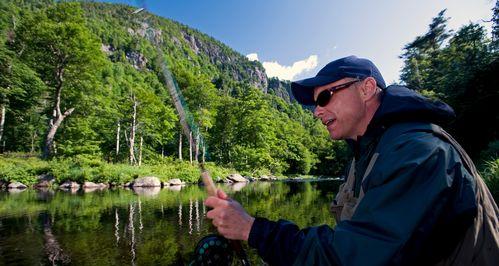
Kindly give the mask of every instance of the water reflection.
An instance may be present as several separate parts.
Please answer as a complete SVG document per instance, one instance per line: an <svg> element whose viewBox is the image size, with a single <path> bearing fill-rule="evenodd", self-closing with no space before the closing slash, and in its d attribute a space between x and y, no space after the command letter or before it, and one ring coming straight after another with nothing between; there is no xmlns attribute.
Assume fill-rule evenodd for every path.
<svg viewBox="0 0 499 266"><path fill-rule="evenodd" d="M133 190L137 195L142 196L149 197L153 197L160 193L161 189L160 187L134 187Z"/></svg>
<svg viewBox="0 0 499 266"><path fill-rule="evenodd" d="M0 248L1 252L0 265L33 265L56 264L121 265L125 264L150 265L189 264L195 245L200 238L215 231L206 217L206 207L202 201L207 197L202 187L190 185L182 187L180 192L168 189L156 190L152 193L120 189L116 190L104 190L100 192L71 194L60 191L47 190L37 191L28 189L22 193L14 194L0 191ZM230 196L239 201L252 214L273 219L282 218L292 220L302 226L325 224L335 225L328 211L328 206L333 196L332 191L337 191L337 184L322 182L309 183L257 182L236 189L232 186L221 186ZM251 260L259 264L254 251L248 250Z"/></svg>
<svg viewBox="0 0 499 266"><path fill-rule="evenodd" d="M119 220L118 209L115 209L115 231L116 245L120 244L119 243L120 238L119 233Z"/></svg>

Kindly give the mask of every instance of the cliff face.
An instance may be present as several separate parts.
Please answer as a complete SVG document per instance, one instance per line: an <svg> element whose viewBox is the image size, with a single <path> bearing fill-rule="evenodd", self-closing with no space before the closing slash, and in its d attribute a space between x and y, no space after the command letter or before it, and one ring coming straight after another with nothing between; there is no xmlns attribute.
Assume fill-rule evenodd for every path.
<svg viewBox="0 0 499 266"><path fill-rule="evenodd" d="M228 73L228 75L236 81L248 83L261 89L266 92L268 84L268 78L262 65L258 62L249 61L246 57L232 50L223 44L211 38L200 38L198 33L192 31L182 31L182 36L189 47L196 55L206 55L208 58L210 63L214 65L222 71Z"/></svg>
<svg viewBox="0 0 499 266"><path fill-rule="evenodd" d="M153 60L155 47L160 47L169 57L173 61L187 61L193 67L198 69L208 75L214 80L221 77L231 82L248 84L267 92L268 84L268 79L264 69L260 62L252 61L219 41L207 35L180 23L150 14L146 10L134 15L134 9L129 6L103 3L82 3L90 26L101 37L103 44L103 50L111 57L117 58L122 50L125 58L137 69L152 68L151 64Z"/></svg>

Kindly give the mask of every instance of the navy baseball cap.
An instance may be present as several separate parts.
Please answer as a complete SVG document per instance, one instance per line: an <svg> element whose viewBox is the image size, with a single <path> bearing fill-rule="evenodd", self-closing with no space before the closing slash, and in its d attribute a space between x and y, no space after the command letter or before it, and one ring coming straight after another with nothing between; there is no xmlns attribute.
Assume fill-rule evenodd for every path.
<svg viewBox="0 0 499 266"><path fill-rule="evenodd" d="M291 85L292 93L298 102L305 105L314 105L315 103L313 97L315 87L322 86L348 77L362 79L368 77L373 77L376 81L378 87L385 90L386 86L383 77L375 65L370 60L353 56L349 56L330 62L320 70L315 77L292 82Z"/></svg>

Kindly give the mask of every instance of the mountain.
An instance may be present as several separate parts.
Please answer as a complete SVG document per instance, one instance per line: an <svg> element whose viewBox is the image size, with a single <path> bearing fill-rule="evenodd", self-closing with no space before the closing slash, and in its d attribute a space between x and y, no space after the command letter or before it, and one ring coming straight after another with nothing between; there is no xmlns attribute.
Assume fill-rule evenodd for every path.
<svg viewBox="0 0 499 266"><path fill-rule="evenodd" d="M294 101L289 82L267 77L260 62L250 60L214 38L180 23L125 5L93 2L64 2L44 0L7 0L0 3L0 65L5 66L0 71L0 95L4 100L0 102L4 124L0 124L0 139L5 141L4 151L43 151L46 157L71 157L83 155L102 158L108 161L140 164L142 160L152 162L166 155L178 159L192 158L200 160L204 153L207 160L248 173L336 173L342 164L328 164L339 157L344 147L329 140L327 132L320 123L313 119L312 114ZM185 98L176 100L169 90L175 82ZM178 110L178 103L190 110L185 118ZM169 69L175 80L167 80L164 69ZM186 120L195 126L188 130L183 124ZM188 147L191 142L202 144ZM334 155L336 147L340 153Z"/></svg>

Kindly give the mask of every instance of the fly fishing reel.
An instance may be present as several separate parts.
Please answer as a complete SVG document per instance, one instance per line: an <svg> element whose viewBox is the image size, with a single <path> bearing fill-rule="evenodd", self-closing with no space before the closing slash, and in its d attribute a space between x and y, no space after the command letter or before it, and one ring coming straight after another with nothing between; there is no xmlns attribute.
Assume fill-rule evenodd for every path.
<svg viewBox="0 0 499 266"><path fill-rule="evenodd" d="M195 250L193 260L191 265L233 265L234 252L230 245L229 241L225 238L219 235L215 234L211 234L202 238L198 243Z"/></svg>

